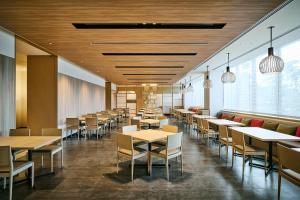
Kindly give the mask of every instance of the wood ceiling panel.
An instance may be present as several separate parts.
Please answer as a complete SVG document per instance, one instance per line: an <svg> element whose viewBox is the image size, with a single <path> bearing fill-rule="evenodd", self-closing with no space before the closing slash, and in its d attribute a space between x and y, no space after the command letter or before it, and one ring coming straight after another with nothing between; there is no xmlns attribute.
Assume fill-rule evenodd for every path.
<svg viewBox="0 0 300 200"><path fill-rule="evenodd" d="M31 1L12 0L0 2L0 25L8 29L38 45L43 47L54 53L62 56L109 80L119 84L132 83L123 75L124 71L114 68L118 65L155 65L159 66L172 65L184 65L182 69L176 71L176 75L166 82L171 83L176 81L198 64L223 46L281 3L284 0L254 0L250 1L242 0L214 0L186 0L182 1L172 0L159 1L155 0L119 0L114 1L108 0L99 1L95 0L75 0L63 1L59 0L45 1ZM94 29L86 30L73 28L72 23L145 23L227 23L223 29L203 30L186 29L174 30L146 29L138 30L132 29L128 30L104 29L98 30ZM104 52L115 53L127 53L131 52L142 53L152 52L157 53L169 53L196 52L197 56L102 56ZM144 70L147 73L166 73L159 69L151 71ZM143 71L138 69L139 73Z"/></svg>

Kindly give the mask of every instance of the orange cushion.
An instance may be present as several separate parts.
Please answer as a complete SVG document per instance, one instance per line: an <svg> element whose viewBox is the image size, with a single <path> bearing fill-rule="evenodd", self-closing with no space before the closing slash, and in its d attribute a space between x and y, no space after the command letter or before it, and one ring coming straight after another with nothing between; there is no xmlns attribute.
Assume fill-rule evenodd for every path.
<svg viewBox="0 0 300 200"><path fill-rule="evenodd" d="M242 118L240 117L235 116L233 120L233 121L237 122L241 122L242 120Z"/></svg>
<svg viewBox="0 0 300 200"><path fill-rule="evenodd" d="M263 125L264 121L265 120L256 119L252 119L250 125L252 127L261 127Z"/></svg>

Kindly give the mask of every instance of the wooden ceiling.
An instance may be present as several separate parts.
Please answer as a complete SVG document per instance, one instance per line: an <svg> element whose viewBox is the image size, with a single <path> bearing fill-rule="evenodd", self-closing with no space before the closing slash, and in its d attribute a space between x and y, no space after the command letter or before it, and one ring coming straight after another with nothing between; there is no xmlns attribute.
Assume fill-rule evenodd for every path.
<svg viewBox="0 0 300 200"><path fill-rule="evenodd" d="M7 29L28 40L87 69L117 84L148 83L152 82L166 84L174 83L194 67L234 38L284 1L282 0L190 0L111 0L64 0L38 1L11 0L0 2L0 25ZM71 23L227 23L223 29L76 29ZM129 53L138 53L142 55L125 55ZM174 52L178 55L167 55ZM188 55L179 55L183 53Z"/></svg>

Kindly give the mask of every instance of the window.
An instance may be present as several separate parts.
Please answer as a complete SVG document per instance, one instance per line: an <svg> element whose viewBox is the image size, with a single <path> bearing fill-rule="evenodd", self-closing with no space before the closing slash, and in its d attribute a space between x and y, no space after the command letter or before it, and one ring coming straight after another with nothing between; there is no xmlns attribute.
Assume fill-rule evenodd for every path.
<svg viewBox="0 0 300 200"><path fill-rule="evenodd" d="M282 73L274 74L262 74L259 70L259 64L262 59L268 55L263 55L257 56L252 59L237 65L232 66L230 70L236 74L236 82L231 84L224 84L224 108L227 109L241 111L246 111L269 114L300 117L300 53L299 55L300 47L300 39L287 45L277 48L279 56L284 60L285 66Z"/></svg>
<svg viewBox="0 0 300 200"><path fill-rule="evenodd" d="M194 90L193 92L189 92L185 93L184 98L184 106L186 109L192 106L198 106L203 108L204 106L204 92L203 83L204 79L202 75L199 79L198 76L196 79L192 80L192 85Z"/></svg>

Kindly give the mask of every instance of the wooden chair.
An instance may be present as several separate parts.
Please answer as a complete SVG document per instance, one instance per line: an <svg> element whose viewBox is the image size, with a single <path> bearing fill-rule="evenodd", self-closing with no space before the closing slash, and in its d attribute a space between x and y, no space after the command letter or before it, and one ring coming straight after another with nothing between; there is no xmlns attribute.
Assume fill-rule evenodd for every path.
<svg viewBox="0 0 300 200"><path fill-rule="evenodd" d="M228 134L228 128L225 126L220 125L219 128L219 157L221 153L221 148L222 146L226 146L226 162L228 159L228 148L231 144L232 146L232 137L229 137Z"/></svg>
<svg viewBox="0 0 300 200"><path fill-rule="evenodd" d="M131 132L138 131L137 129L137 125L130 125L126 126L124 126L122 127L122 131L123 135L125 133ZM135 147L136 146L145 145L146 143L146 142L141 140L133 139L133 143Z"/></svg>
<svg viewBox="0 0 300 200"><path fill-rule="evenodd" d="M150 151L149 158L149 171L151 176L152 170L152 156L157 157L163 158L165 160L166 172L166 177L169 182L169 164L168 160L173 158L177 158L179 155L181 159L181 175L183 172L183 166L182 147L182 132L172 135L169 135L167 138L167 145L165 146L160 147Z"/></svg>
<svg viewBox="0 0 300 200"><path fill-rule="evenodd" d="M202 133L207 136L207 141L209 145L209 139L211 138L216 139L218 134L220 134L212 129L210 129L209 124L209 122L205 119L201 119L202 123L201 121L202 125L203 129L202 128Z"/></svg>
<svg viewBox="0 0 300 200"><path fill-rule="evenodd" d="M193 118L192 114L187 114L186 117L187 125L190 130L191 126L193 129Z"/></svg>
<svg viewBox="0 0 300 200"><path fill-rule="evenodd" d="M139 119L133 119L132 117L131 121L131 125L136 125L138 130L142 129L141 128L141 124Z"/></svg>
<svg viewBox="0 0 300 200"><path fill-rule="evenodd" d="M11 136L30 136L31 130L32 129L25 128L22 128L18 129L10 129L9 134ZM26 150L13 150L12 153L13 156L13 160L16 160L20 158L26 156L27 158L27 155L28 151Z"/></svg>
<svg viewBox="0 0 300 200"><path fill-rule="evenodd" d="M9 146L0 146L0 177L4 177L4 190L6 187L6 178L9 178L9 199L12 200L13 179L15 175L16 175L26 170L30 170L28 169L31 168L31 187L35 186L34 185L34 162L30 161L13 161L11 151L11 147Z"/></svg>
<svg viewBox="0 0 300 200"><path fill-rule="evenodd" d="M278 153L279 161L278 180L278 199L280 199L281 187L281 177L283 177L294 184L300 186L300 163L298 160L300 157L300 152L296 151L291 148L284 146L280 144L277 144Z"/></svg>
<svg viewBox="0 0 300 200"><path fill-rule="evenodd" d="M89 134L89 138L91 137L91 133L93 132L97 135L96 136L98 140L98 136L100 132L101 127L98 123L98 121L97 117L94 117L90 118L86 118L86 132L85 137L86 139L86 135Z"/></svg>
<svg viewBox="0 0 300 200"><path fill-rule="evenodd" d="M41 163L43 168L44 158L44 154L48 154L50 156L51 170L52 174L54 172L53 167L53 156L58 153L60 152L61 154L61 168L63 168L63 142L62 131L61 129L53 128L43 128L42 131L42 135L45 136L60 136L61 138L61 140L59 142L48 145L36 150L32 151L32 153L37 154L41 154Z"/></svg>
<svg viewBox="0 0 300 200"><path fill-rule="evenodd" d="M131 159L131 181L133 181L134 167L134 160L146 156L148 152L144 149L136 147L133 144L133 140L131 136L122 134L118 134L117 137L117 173L118 173L120 157L121 155L123 156L130 157Z"/></svg>
<svg viewBox="0 0 300 200"><path fill-rule="evenodd" d="M66 118L66 140L68 137L68 133L70 133L71 138L74 130L76 134L77 132L78 137L78 141L79 140L81 128L80 125L79 118Z"/></svg>
<svg viewBox="0 0 300 200"><path fill-rule="evenodd" d="M244 177L244 173L245 163L246 156L250 156L250 163L252 163L252 156L264 156L265 160L265 169L266 171L267 154L268 153L264 150L259 149L253 146L247 145L246 145L245 141L244 134L236 131L234 130L231 131L232 135L232 166L233 168L234 159L234 155L237 151L238 152L241 154L242 154L243 160L243 166L242 177Z"/></svg>
<svg viewBox="0 0 300 200"><path fill-rule="evenodd" d="M203 138L204 137L204 133L203 129L202 120L198 118L196 119L197 127L197 139L199 139L199 135L203 136L201 137Z"/></svg>

